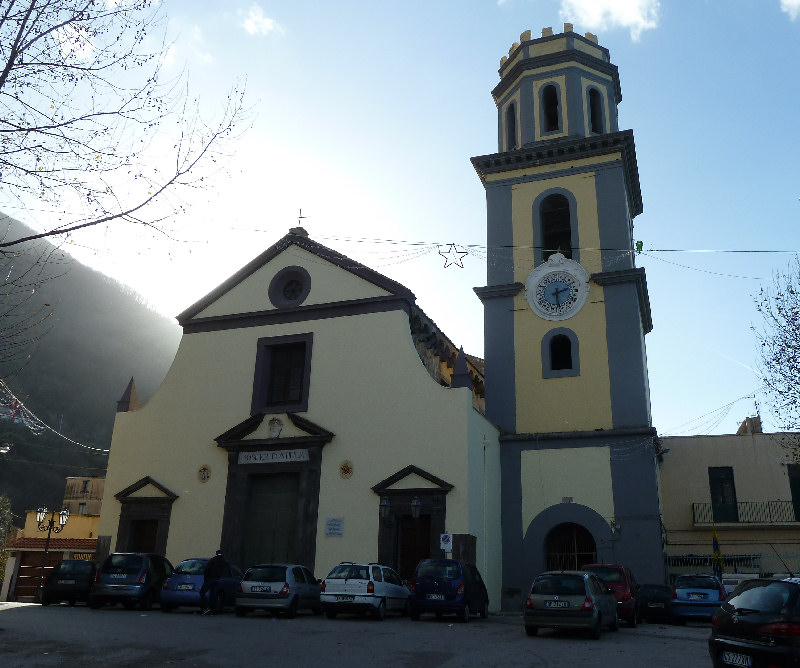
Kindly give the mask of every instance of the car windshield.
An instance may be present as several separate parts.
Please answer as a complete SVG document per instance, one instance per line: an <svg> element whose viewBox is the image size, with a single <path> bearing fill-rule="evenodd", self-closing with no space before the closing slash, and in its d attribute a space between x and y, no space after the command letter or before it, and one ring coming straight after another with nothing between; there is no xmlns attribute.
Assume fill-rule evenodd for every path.
<svg viewBox="0 0 800 668"><path fill-rule="evenodd" d="M425 577L452 579L456 579L460 576L457 562L441 561L429 561L420 563L417 568L415 576L420 578Z"/></svg>
<svg viewBox="0 0 800 668"><path fill-rule="evenodd" d="M114 574L136 575L141 570L143 562L143 555L133 554L111 554L105 561L101 570L103 573Z"/></svg>
<svg viewBox="0 0 800 668"><path fill-rule="evenodd" d="M206 559L189 559L181 562L177 565L174 571L175 574L194 575L202 575L208 560Z"/></svg>
<svg viewBox="0 0 800 668"><path fill-rule="evenodd" d="M606 583L620 583L622 580L622 576L620 570L616 568L598 566L594 566L589 568L586 568L586 570L593 573Z"/></svg>
<svg viewBox="0 0 800 668"><path fill-rule="evenodd" d="M560 574L558 575L544 575L537 578L534 582L532 590L532 594L545 595L584 595L586 592L583 576L575 575Z"/></svg>
<svg viewBox="0 0 800 668"><path fill-rule="evenodd" d="M712 576L697 575L695 576L679 576L675 583L675 589L705 589L718 590L720 587L719 582Z"/></svg>
<svg viewBox="0 0 800 668"><path fill-rule="evenodd" d="M86 561L67 561L59 564L57 571L60 575L91 575L93 571L93 566L92 562Z"/></svg>
<svg viewBox="0 0 800 668"><path fill-rule="evenodd" d="M326 578L331 579L358 579L369 580L369 570L367 566L354 564L339 564L333 568Z"/></svg>
<svg viewBox="0 0 800 668"><path fill-rule="evenodd" d="M736 595L734 595L726 602L737 610L760 612L778 612L787 605L794 607L798 594L798 588L795 584L780 582L762 582L747 583Z"/></svg>
<svg viewBox="0 0 800 668"><path fill-rule="evenodd" d="M269 565L271 566L259 566L248 569L242 580L260 582L286 582L286 566Z"/></svg>

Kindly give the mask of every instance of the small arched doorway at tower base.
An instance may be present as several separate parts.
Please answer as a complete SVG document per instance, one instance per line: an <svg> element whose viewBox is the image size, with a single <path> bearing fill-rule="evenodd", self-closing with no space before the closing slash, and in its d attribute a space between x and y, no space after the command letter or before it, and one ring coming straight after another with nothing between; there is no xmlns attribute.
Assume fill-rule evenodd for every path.
<svg viewBox="0 0 800 668"><path fill-rule="evenodd" d="M556 525L549 531L544 541L546 570L579 570L584 564L597 563L597 546L594 538L590 531L580 524L569 522Z"/></svg>

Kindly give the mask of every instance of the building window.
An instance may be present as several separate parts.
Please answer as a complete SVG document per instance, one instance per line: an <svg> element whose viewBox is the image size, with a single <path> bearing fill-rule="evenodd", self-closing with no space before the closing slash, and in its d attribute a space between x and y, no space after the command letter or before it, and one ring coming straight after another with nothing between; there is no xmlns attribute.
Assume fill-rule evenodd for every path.
<svg viewBox="0 0 800 668"><path fill-rule="evenodd" d="M89 480L86 480L82 481L82 489L81 491L85 493L90 491L90 482Z"/></svg>
<svg viewBox="0 0 800 668"><path fill-rule="evenodd" d="M787 471L788 474L793 507L796 521L800 522L800 465L796 464L787 464Z"/></svg>
<svg viewBox="0 0 800 668"><path fill-rule="evenodd" d="M715 522L738 522L738 512L733 473L733 467L709 467L708 472L713 518Z"/></svg>
<svg viewBox="0 0 800 668"><path fill-rule="evenodd" d="M307 411L310 371L310 363L313 334L263 338L258 341L251 413L258 413Z"/></svg>
<svg viewBox="0 0 800 668"><path fill-rule="evenodd" d="M540 206L540 216L542 236L542 258L545 262L552 254L559 252L568 258L572 258L571 219L569 202L565 196L560 194L555 194L545 197Z"/></svg>
<svg viewBox="0 0 800 668"><path fill-rule="evenodd" d="M507 108L506 113L506 150L512 150L516 148L517 144L516 115L515 104L511 103Z"/></svg>
<svg viewBox="0 0 800 668"><path fill-rule="evenodd" d="M86 503L79 503L78 506L78 514L81 515L85 515L86 513Z"/></svg>
<svg viewBox="0 0 800 668"><path fill-rule="evenodd" d="M554 132L559 130L559 108L558 91L555 85L549 84L543 88L542 95L542 100L544 127L544 132Z"/></svg>
<svg viewBox="0 0 800 668"><path fill-rule="evenodd" d="M589 93L590 130L592 134L603 134L602 106L602 97L597 89L592 88Z"/></svg>
<svg viewBox="0 0 800 668"><path fill-rule="evenodd" d="M271 302L276 308L287 308L299 306L305 301L310 291L311 283L310 276L304 268L299 266L289 266L278 272L271 281L268 290L268 295Z"/></svg>
<svg viewBox="0 0 800 668"><path fill-rule="evenodd" d="M542 358L542 378L555 378L580 376L578 336L571 330L566 328L557 328L546 333L542 340L541 350Z"/></svg>

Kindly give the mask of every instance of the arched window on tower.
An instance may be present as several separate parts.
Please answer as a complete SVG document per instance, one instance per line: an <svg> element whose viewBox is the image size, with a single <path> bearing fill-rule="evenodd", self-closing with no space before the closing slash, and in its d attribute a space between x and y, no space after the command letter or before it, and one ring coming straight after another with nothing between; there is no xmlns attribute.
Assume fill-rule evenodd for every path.
<svg viewBox="0 0 800 668"><path fill-rule="evenodd" d="M542 361L542 377L546 379L580 376L579 342L576 334L571 329L559 327L547 332L542 339L541 347Z"/></svg>
<svg viewBox="0 0 800 668"><path fill-rule="evenodd" d="M552 194L543 200L540 207L540 214L542 238L542 255L544 262L554 253L559 252L568 258L572 258L571 224L569 202L565 196L560 194Z"/></svg>
<svg viewBox="0 0 800 668"><path fill-rule="evenodd" d="M555 85L550 84L544 87L542 94L542 100L544 116L544 132L551 132L559 130L559 109L558 92Z"/></svg>
<svg viewBox="0 0 800 668"><path fill-rule="evenodd" d="M597 89L592 88L589 93L590 130L592 134L603 134L602 104L602 99L601 95Z"/></svg>
<svg viewBox="0 0 800 668"><path fill-rule="evenodd" d="M506 121L505 125L506 133L506 150L512 150L516 148L517 144L516 115L515 103L510 103L506 110Z"/></svg>

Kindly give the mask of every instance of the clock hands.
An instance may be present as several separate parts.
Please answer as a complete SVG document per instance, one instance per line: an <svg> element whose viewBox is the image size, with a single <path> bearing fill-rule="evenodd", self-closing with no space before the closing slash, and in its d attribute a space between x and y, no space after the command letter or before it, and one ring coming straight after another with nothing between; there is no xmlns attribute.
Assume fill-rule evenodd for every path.
<svg viewBox="0 0 800 668"><path fill-rule="evenodd" d="M560 294L564 292L569 292L569 288L566 286L562 288L554 290L554 295L556 299L556 306L560 306L561 304L559 297Z"/></svg>

